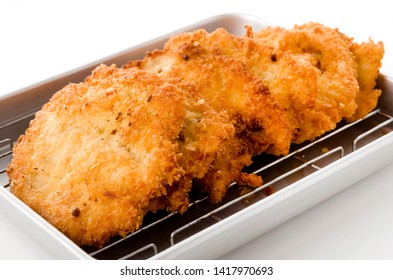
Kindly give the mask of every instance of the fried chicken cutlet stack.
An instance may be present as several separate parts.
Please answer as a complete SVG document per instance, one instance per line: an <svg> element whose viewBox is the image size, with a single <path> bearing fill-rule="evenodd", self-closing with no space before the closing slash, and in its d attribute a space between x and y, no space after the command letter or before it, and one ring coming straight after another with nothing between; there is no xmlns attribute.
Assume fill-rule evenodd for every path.
<svg viewBox="0 0 393 280"><path fill-rule="evenodd" d="M359 44L336 30L314 22L289 29L270 27L257 31L248 26L244 36L234 36L222 28L209 33L203 29L175 35L165 45L163 49L150 52L141 60L129 62L121 68L101 65L82 83L69 85L56 93L37 115L14 148L12 161L7 170L13 193L79 245L103 246L111 236L123 236L139 228L146 213L162 209L183 213L189 206L189 192L195 187L207 192L211 201L218 202L222 200L232 182L255 187L262 186L262 177L243 172L243 168L251 163L253 156L266 153L278 156L287 154L291 144L310 141L332 129L342 120L355 121L367 115L376 105L381 92L375 86L384 50L382 43L370 42Z"/></svg>
<svg viewBox="0 0 393 280"><path fill-rule="evenodd" d="M255 33L248 25L245 36L235 36L220 28L211 33L201 30L177 35L170 39L164 48L166 52L183 49L193 45L208 49L213 53L228 56L245 64L250 72L263 81L285 114L291 134L291 142L299 144L303 142L312 140L328 131L333 130L342 119L354 121L367 115L376 105L381 91L375 88L377 77L384 51L382 42L375 44L371 41L361 44L355 43L336 29L329 28L317 23L308 23L288 30L280 27L269 27ZM161 53L161 58L149 63L156 69L163 59ZM168 72L168 64L163 68ZM150 57L156 57L154 52Z"/></svg>
<svg viewBox="0 0 393 280"><path fill-rule="evenodd" d="M337 30L315 23L310 23L287 30L280 28L270 28L254 33L251 27L247 27L245 36L235 36L220 28L211 33L204 30L183 33L173 36L165 45L163 50L150 51L142 61L132 61L124 67L137 67L167 77L175 77L184 82L193 84L205 99L217 110L225 110L236 123L238 142L233 147L243 147L245 154L236 152L239 148L227 149L236 151L228 154L223 163L216 163L220 167L214 169L213 176L206 175L201 185L209 192L211 201L220 201L226 192L228 184L232 181L240 181L241 176L237 175L243 166L251 162L251 156L265 152L278 155L287 153L287 143L300 143L312 140L333 129L343 119L354 121L364 116L375 107L380 91L374 89L383 53L383 45L370 42L366 45L358 45ZM217 172L233 158L242 158L246 154L246 160L237 166L233 166L231 173ZM256 97L258 89L253 88L251 80L259 83L259 88L264 87L268 93L265 98ZM260 123L262 134L253 128L256 121ZM280 110L285 119L281 121L276 115ZM253 185L252 180L246 176L246 184ZM361 49L368 54L356 55ZM267 144L273 140L274 145Z"/></svg>

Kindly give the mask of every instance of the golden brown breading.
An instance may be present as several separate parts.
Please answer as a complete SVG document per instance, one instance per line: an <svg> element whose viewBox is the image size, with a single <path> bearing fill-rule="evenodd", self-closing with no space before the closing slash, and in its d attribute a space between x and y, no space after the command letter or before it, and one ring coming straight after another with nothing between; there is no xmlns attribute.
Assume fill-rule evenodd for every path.
<svg viewBox="0 0 393 280"><path fill-rule="evenodd" d="M255 75L263 80L271 93L275 98L285 114L292 134L292 141L297 143L297 136L298 130L304 120L303 111L314 107L318 91L317 86L317 74L312 68L298 60L289 53L278 50L271 46L262 43L252 38L252 29L247 27L247 36L237 37L228 33L225 29L220 28L211 33L201 29L193 32L179 34L173 38L166 44L166 48L176 48L182 44L189 43L200 45L213 51L232 57L245 63L250 71Z"/></svg>
<svg viewBox="0 0 393 280"><path fill-rule="evenodd" d="M176 182L171 186L166 199L166 208L171 211L184 212L189 207L188 194L192 187L192 183L196 180L201 179L211 172L211 167L217 159L228 153L227 147L234 137L235 131L234 124L230 121L226 112L218 112L211 107L195 90L192 86L188 86L183 84L178 81L170 80L180 86L183 90L181 94L186 97L187 104L186 113L183 126L178 139L180 147L181 158L179 160L179 164L186 173Z"/></svg>
<svg viewBox="0 0 393 280"><path fill-rule="evenodd" d="M282 116L282 112L277 106L275 98L271 95L263 82L251 73L244 63L228 56L221 55L201 46L191 42L172 47L171 40L167 43L168 47L161 51L155 51L147 55L144 61L137 62L139 68L158 73L163 76L179 78L183 82L192 84L205 100L220 112L226 112L239 128L249 135L254 140L252 144L255 154L265 151L277 155L287 154L289 148L288 139L289 134L286 119Z"/></svg>
<svg viewBox="0 0 393 280"><path fill-rule="evenodd" d="M292 142L299 143L313 139L334 128L338 122L344 118L350 122L363 117L375 107L381 92L375 88L378 72L383 54L383 44L370 42L361 44L354 44L352 39L343 34L336 29L329 28L317 23L307 23L288 30L278 27L269 27L254 33L251 27L246 26L246 35L237 37L220 28L211 33L201 30L183 33L173 37L166 45L166 49L175 49L184 44L193 44L202 46L214 52L226 55L240 60L248 66L252 73L263 80L286 114L292 133Z"/></svg>
<svg viewBox="0 0 393 280"><path fill-rule="evenodd" d="M193 176L201 177L218 153L222 153L221 144L234 131L225 116L219 116L200 101L190 98L174 85L164 81L154 74L134 69L123 70L102 65L83 83L69 85L57 92L36 116L24 136L20 137L13 153L13 159L7 170L11 183L11 191L39 214L79 245L102 246L111 236L128 234L140 226L146 212L168 206L172 210L184 211L188 204L187 194ZM197 170L187 166L192 159Z"/></svg>
<svg viewBox="0 0 393 280"><path fill-rule="evenodd" d="M209 173L201 180L208 191L212 201L220 201L224 195L230 183L237 180L241 170L244 166L250 164L252 155L267 152L278 155L288 153L290 132L285 118L262 81L251 73L243 63L228 56L221 55L200 45L187 42L178 46L171 45L171 41L176 39L176 37L169 41L164 50L157 50L148 54L143 61L136 62L132 60L126 67L138 67L142 69L158 73L162 76L169 77L175 77L186 83L191 83L206 101L219 112L227 112L230 118L234 121L236 129L236 136L229 144L226 149L227 153L223 154L215 160ZM250 182L255 182L254 176Z"/></svg>
<svg viewBox="0 0 393 280"><path fill-rule="evenodd" d="M343 35L336 29L329 28L317 23L309 23L292 28L287 30L279 27L268 28L261 31L253 33L255 39L261 43L270 45L276 50L290 53L299 61L310 67L316 73L318 89L315 106L304 111L303 118L303 122L300 127L294 142L299 143L308 140L312 140L326 132L335 128L337 123L343 119L353 115L357 107L355 99L359 90L359 86L357 80L357 64L354 56L350 49L351 45L351 39Z"/></svg>
<svg viewBox="0 0 393 280"><path fill-rule="evenodd" d="M359 91L356 96L357 109L354 115L346 118L347 121L354 121L364 117L376 107L378 99L381 94L381 90L375 88L376 84L376 80L379 74L379 70L384 52L384 46L382 42L375 43L371 40L362 44L355 43L351 46L351 50L355 55L358 66L358 75L357 79L359 84Z"/></svg>

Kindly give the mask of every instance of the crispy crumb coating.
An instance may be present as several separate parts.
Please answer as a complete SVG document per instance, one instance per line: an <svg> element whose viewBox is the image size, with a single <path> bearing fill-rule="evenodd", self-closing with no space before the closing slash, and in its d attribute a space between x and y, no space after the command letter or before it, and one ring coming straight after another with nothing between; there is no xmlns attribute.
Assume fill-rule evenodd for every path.
<svg viewBox="0 0 393 280"><path fill-rule="evenodd" d="M210 33L202 29L192 32L179 34L167 43L167 47L172 47L189 42L203 46L221 54L226 55L243 62L254 75L263 80L269 91L274 97L285 115L288 125L292 135L292 141L296 142L297 138L297 132L303 121L303 111L314 107L318 91L317 86L317 73L307 65L296 59L296 57L290 53L278 50L269 45L260 43L258 40L254 40L251 27L247 27L247 32L246 36L236 36L229 33L224 28L219 28Z"/></svg>
<svg viewBox="0 0 393 280"><path fill-rule="evenodd" d="M326 27L318 23L307 23L309 24L298 25L290 29L286 29L278 27L270 27L254 33L254 38L262 44L267 44L273 47L278 51L283 51L291 54L300 62L307 66L315 72L317 79L317 91L315 104L312 108L305 109L302 115L303 120L294 138L294 143L299 143L313 139L335 128L337 123L343 119L352 116L355 112L358 106L355 99L359 91L359 85L357 79L357 65L354 54L351 51L351 39L342 34L336 29Z"/></svg>
<svg viewBox="0 0 393 280"><path fill-rule="evenodd" d="M173 184L166 199L166 208L171 211L184 212L189 206L188 194L191 189L194 182L206 177L211 171L212 166L217 159L222 157L228 153L228 147L235 135L235 125L230 121L227 112L218 112L211 107L195 90L192 86L186 85L178 81L171 80L172 83L176 83L179 87L183 89L182 94L186 97L187 105L186 113L181 133L178 140L180 147L181 158L179 160L179 164L185 172L178 183Z"/></svg>
<svg viewBox="0 0 393 280"><path fill-rule="evenodd" d="M382 93L380 89L376 89L376 80L379 74L379 69L383 63L381 63L384 53L384 46L382 42L374 43L371 39L367 42L361 43L352 43L351 50L355 56L358 67L358 74L357 78L359 85L359 91L355 100L358 106L355 113L351 116L346 118L347 121L355 121L364 117L377 106L378 99Z"/></svg>
<svg viewBox="0 0 393 280"><path fill-rule="evenodd" d="M286 120L277 104L261 79L252 74L244 63L231 57L223 55L192 41L188 41L177 43L177 35L168 42L163 50L157 50L150 53L141 61L131 61L126 67L134 67L158 73L162 76L169 78L175 77L183 82L193 85L205 100L219 112L226 112L235 125L236 135L228 144L226 149L227 153L220 155L213 163L211 169L200 181L202 188L207 190L212 201L220 201L225 194L230 183L236 181L243 167L250 164L252 156L263 152L267 152L278 155L288 153L290 141L290 132ZM255 182L255 180L250 177L250 182Z"/></svg>
<svg viewBox="0 0 393 280"><path fill-rule="evenodd" d="M167 207L172 210L184 211L188 205L187 194L192 176L202 176L201 172L209 167L217 152L224 152L219 144L227 138L233 128L226 126L227 120L194 99L189 99L175 86L150 73L134 69L120 70L113 66L100 65L84 83L69 85L57 92L36 116L24 136L20 137L13 153L13 159L7 170L11 183L11 192L79 245L101 246L113 235L124 235L137 229L141 225L145 212ZM194 158L197 172L185 166L190 160ZM209 129L216 129L213 136ZM156 203L162 199L165 203Z"/></svg>

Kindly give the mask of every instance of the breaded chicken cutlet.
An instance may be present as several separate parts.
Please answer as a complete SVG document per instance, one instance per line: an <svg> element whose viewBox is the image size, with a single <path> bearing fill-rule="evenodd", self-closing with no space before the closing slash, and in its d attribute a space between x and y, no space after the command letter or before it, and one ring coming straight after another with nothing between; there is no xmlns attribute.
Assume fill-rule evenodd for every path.
<svg viewBox="0 0 393 280"><path fill-rule="evenodd" d="M375 88L384 51L382 42L376 44L371 41L361 44L354 43L352 38L347 37L337 29L330 28L318 23L311 22L303 25L297 25L290 29L286 29L279 27L269 27L256 32L249 32L256 41L273 47L275 51L281 51L291 54L299 61L310 67L317 75L318 92L314 108L305 110L303 123L299 130L295 143L300 143L307 140L312 140L326 132L335 128L337 123L344 119L348 121L355 121L367 115L377 104L381 91Z"/></svg>
<svg viewBox="0 0 393 280"><path fill-rule="evenodd" d="M11 192L79 245L102 246L112 235L124 235L135 230L141 225L146 212L166 208L175 211L184 211L188 206L187 194L190 189L193 177L202 177L217 155L225 152L221 144L233 135L233 126L225 117L218 114L200 100L153 74L135 69L120 70L113 66L100 65L84 83L69 85L57 92L35 117L24 136L20 137L14 149L12 161L7 170L11 185Z"/></svg>
<svg viewBox="0 0 393 280"><path fill-rule="evenodd" d="M290 141L290 131L283 113L261 79L252 74L244 63L229 56L222 55L200 44L189 41L173 46L170 40L163 50L157 50L147 54L143 61L131 61L125 68L133 67L157 73L162 77L179 79L184 83L191 84L212 107L219 112L226 112L235 125L236 134L232 141L227 142L226 154L218 158L213 162L211 170L200 181L199 185L209 193L210 200L217 202L223 198L230 184L236 180L240 183L257 187L262 184L262 180L253 174L247 175L241 172L243 168L251 163L252 156L265 152L277 155L284 155L288 153Z"/></svg>

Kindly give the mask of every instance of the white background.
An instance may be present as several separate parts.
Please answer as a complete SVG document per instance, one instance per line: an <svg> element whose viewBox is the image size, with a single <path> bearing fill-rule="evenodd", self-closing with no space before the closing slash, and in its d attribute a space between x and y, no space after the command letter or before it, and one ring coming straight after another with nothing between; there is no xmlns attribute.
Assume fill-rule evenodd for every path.
<svg viewBox="0 0 393 280"><path fill-rule="evenodd" d="M226 13L245 13L254 15L280 26L287 27L311 21L317 21L332 27L336 27L357 41L364 41L371 37L376 41L383 41L385 45L385 56L383 62L382 72L393 77L393 16L388 1L300 1L247 1L220 0L200 1L147 1L84 1L80 0L50 1L0 0L0 98L14 91L115 53L211 16ZM237 259L259 258L268 259L393 259L393 200L392 165L352 187L229 254L222 258ZM0 212L0 259L49 259L53 257L28 238L28 233L22 232Z"/></svg>

